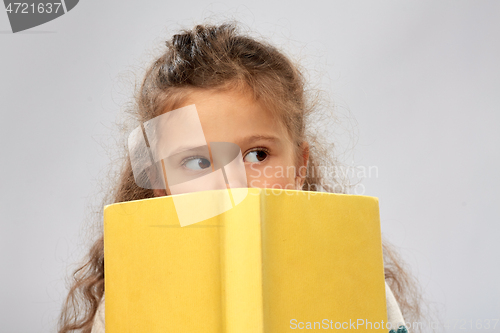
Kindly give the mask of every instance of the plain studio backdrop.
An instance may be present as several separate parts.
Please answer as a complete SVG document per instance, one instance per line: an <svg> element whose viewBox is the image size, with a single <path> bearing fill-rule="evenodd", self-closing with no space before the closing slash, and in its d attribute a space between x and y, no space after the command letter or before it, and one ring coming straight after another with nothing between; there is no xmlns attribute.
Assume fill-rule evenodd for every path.
<svg viewBox="0 0 500 333"><path fill-rule="evenodd" d="M257 0L248 2L128 1L82 1L66 15L22 33L11 34L6 11L0 12L0 137L1 141L0 248L0 332L53 332L62 302L67 293L65 280L87 249L85 238L89 208L100 196L99 188L113 154L115 123L130 95L129 83L150 58L151 52L180 27L190 27L210 16L216 23L225 18L233 18L298 58L329 94L343 120L346 135L338 139L346 144L345 164L361 167L372 167L372 173L364 175L359 192L378 197L380 201L382 228L385 238L397 246L421 283L428 303L446 328L440 327L437 332L464 332L458 328L466 320L467 331L478 322L500 318L499 164L500 76L500 1L297 1Z"/></svg>

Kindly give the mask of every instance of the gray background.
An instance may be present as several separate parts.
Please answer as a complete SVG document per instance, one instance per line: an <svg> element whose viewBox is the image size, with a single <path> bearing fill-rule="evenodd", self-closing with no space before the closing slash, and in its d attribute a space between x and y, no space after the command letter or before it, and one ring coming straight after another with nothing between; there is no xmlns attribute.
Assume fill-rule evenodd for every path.
<svg viewBox="0 0 500 333"><path fill-rule="evenodd" d="M249 2L127 1L82 1L68 14L25 33L11 34L6 12L0 10L0 137L1 141L0 222L0 332L52 332L66 291L65 278L88 247L86 221L90 216L90 206L100 199L99 189L110 161L114 157L115 123L123 105L130 97L130 78L143 67L151 52L179 27L189 27L205 18L233 18L297 56L330 95L344 119L345 133L337 139L346 146L345 163L378 167L378 174L364 179L365 194L379 197L383 231L387 239L397 245L420 281L432 310L444 324L460 320L473 321L500 318L499 174L500 36L500 1L295 1L257 0ZM351 150L348 142L357 143Z"/></svg>

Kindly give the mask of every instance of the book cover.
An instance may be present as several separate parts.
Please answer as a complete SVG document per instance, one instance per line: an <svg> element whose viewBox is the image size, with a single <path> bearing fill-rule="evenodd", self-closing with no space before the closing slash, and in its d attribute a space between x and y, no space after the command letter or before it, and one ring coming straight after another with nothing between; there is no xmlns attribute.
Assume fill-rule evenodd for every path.
<svg viewBox="0 0 500 333"><path fill-rule="evenodd" d="M127 202L106 206L104 212L105 278L106 305L105 310L106 333L144 332L271 333L292 332L298 329L329 330L353 328L359 331L381 331L364 324L387 322L386 303L378 199L374 197L289 190L247 188L239 189L208 191ZM197 217L218 196L228 191L235 197L245 197L240 203L220 214L182 228L174 200L185 200L183 215L188 207Z"/></svg>

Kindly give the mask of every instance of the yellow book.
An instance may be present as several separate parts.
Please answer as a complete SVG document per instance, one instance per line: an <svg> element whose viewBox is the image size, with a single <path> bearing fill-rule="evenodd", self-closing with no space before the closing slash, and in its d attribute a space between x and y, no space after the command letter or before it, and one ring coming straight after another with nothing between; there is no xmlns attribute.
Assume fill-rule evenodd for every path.
<svg viewBox="0 0 500 333"><path fill-rule="evenodd" d="M382 332L375 326L387 323L387 317L378 200L374 197L288 190L279 190L250 188L228 190L235 197L245 197L240 203L220 214L199 222L181 227L174 200L182 199L189 203L193 214L199 214L205 204L227 190L209 191L134 201L106 206L104 212L105 281L106 304L105 311L105 333L201 332L206 333L268 333L295 332L302 329L323 330L353 330Z"/></svg>

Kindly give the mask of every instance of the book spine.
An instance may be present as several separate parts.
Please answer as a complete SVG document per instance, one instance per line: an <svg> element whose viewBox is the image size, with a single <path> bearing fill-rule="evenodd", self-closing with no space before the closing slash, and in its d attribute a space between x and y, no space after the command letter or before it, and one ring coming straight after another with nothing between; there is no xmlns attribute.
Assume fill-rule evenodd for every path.
<svg viewBox="0 0 500 333"><path fill-rule="evenodd" d="M245 200L225 214L224 225L221 231L221 245L222 250L221 257L221 267L223 272L222 291L224 315L224 333L263 333L262 273L262 247L261 224L261 201L258 189L250 189ZM233 189L230 191L239 191L244 189Z"/></svg>

